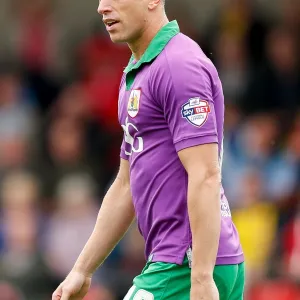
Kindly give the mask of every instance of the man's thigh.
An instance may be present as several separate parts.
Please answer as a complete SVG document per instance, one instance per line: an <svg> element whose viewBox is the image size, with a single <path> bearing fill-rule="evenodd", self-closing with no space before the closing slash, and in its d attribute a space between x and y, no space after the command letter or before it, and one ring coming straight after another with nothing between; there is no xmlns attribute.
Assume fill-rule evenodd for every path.
<svg viewBox="0 0 300 300"><path fill-rule="evenodd" d="M238 265L238 271L237 276L234 287L230 295L229 300L242 300L244 296L245 280L245 264L243 263Z"/></svg>
<svg viewBox="0 0 300 300"><path fill-rule="evenodd" d="M244 273L245 269L244 267L244 263L236 265L228 265L216 266L214 270L214 280L217 286L220 296L220 300L241 300L243 299L245 279Z"/></svg>

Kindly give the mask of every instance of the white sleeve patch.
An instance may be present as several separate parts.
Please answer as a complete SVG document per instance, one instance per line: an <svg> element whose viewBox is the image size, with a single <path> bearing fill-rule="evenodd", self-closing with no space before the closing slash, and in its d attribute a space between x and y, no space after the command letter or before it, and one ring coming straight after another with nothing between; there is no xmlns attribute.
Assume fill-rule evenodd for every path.
<svg viewBox="0 0 300 300"><path fill-rule="evenodd" d="M195 97L196 98L192 98L181 107L181 114L182 118L184 118L191 124L195 126L200 127L207 121L208 116L210 112L210 107L208 101Z"/></svg>
<svg viewBox="0 0 300 300"><path fill-rule="evenodd" d="M154 300L154 295L151 293L145 290L141 289L139 290L138 290L133 299L134 300Z"/></svg>

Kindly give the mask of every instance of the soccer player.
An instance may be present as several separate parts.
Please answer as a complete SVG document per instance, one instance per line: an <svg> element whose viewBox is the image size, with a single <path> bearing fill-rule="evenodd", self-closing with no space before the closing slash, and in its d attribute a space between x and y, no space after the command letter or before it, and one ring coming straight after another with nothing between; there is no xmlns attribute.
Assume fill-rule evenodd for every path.
<svg viewBox="0 0 300 300"><path fill-rule="evenodd" d="M176 21L169 22L166 16L163 0L101 0L98 9L113 42L126 42L133 54L121 80L119 95L119 121L124 131L119 172L103 201L94 230L70 273L53 294L52 300L82 300L88 291L93 273L103 262L136 218L140 232L145 240L145 252L147 263L141 274L134 279L133 284L124 300L243 300L244 276L244 259L237 232L232 222L230 210L221 183L223 135L224 101L221 83L215 68L196 43L181 33Z"/></svg>

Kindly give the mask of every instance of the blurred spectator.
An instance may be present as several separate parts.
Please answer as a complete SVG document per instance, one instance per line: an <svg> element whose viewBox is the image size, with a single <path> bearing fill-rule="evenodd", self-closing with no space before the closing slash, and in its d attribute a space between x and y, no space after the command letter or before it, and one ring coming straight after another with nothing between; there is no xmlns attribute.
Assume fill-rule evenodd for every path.
<svg viewBox="0 0 300 300"><path fill-rule="evenodd" d="M248 28L251 15L251 9L250 11L249 1L245 0L226 0L222 2L222 7L220 17L220 25L221 31L229 32L233 34L236 38L240 38L245 36Z"/></svg>
<svg viewBox="0 0 300 300"><path fill-rule="evenodd" d="M69 176L61 180L57 188L57 209L49 221L44 239L44 245L48 266L55 276L61 280L69 272L91 233L95 224L98 210L99 209L95 203L95 196L94 183L89 177L82 174Z"/></svg>
<svg viewBox="0 0 300 300"><path fill-rule="evenodd" d="M297 212L295 217L286 227L284 231L283 239L284 255L284 262L286 266L285 272L294 280L300 283L300 206L298 202Z"/></svg>
<svg viewBox="0 0 300 300"><path fill-rule="evenodd" d="M263 111L267 112L276 111L279 116L291 116L300 104L299 98L300 90L299 55L296 54L299 52L297 41L293 33L283 28L275 28L269 35L266 42L266 49L268 57L268 63L263 66L260 71L255 74L250 82L244 104L245 112L258 112Z"/></svg>
<svg viewBox="0 0 300 300"><path fill-rule="evenodd" d="M249 118L237 127L233 129L235 132L234 136L229 136L230 139L225 143L223 164L224 186L230 200L233 205L238 205L241 184L240 183L243 179L243 175L249 166L261 169L264 182L266 183L271 182L268 185L264 184L264 193L265 193L274 187L271 178L278 175L276 174L282 170L274 170L273 165L273 161L276 150L275 146L278 139L279 130L276 119L272 115L264 114L259 114ZM235 181L235 185L231 183Z"/></svg>
<svg viewBox="0 0 300 300"><path fill-rule="evenodd" d="M51 159L56 166L66 167L75 165L83 159L84 153L84 149L83 136L84 132L82 126L78 123L68 118L57 118L50 126L48 136L48 142L49 152Z"/></svg>
<svg viewBox="0 0 300 300"><path fill-rule="evenodd" d="M31 5L27 5L19 0L13 0L11 3L16 26L18 39L17 40L17 46L22 64L29 70L48 70L53 67L56 51L55 32L54 21L52 17L53 7L53 3L48 0L32 0Z"/></svg>
<svg viewBox="0 0 300 300"><path fill-rule="evenodd" d="M283 239L284 247L284 261L286 264L288 274L295 280L300 283L300 263L299 265L300 257L300 242L299 238L300 222L300 190L299 186L300 180L300 113L298 113L290 132L287 140L286 155L287 157L294 166L297 177L297 181L293 190L294 196L289 199L289 206L286 206L284 211L285 215L292 216L291 220L286 225L282 235ZM290 212L286 209L290 207Z"/></svg>
<svg viewBox="0 0 300 300"><path fill-rule="evenodd" d="M247 56L245 48L242 39L225 31L221 33L215 47L215 52L217 55L216 62L218 66L219 74L222 81L225 99L227 105L233 103L238 104L241 100L242 95L244 95L244 92L247 81L248 74L247 73Z"/></svg>
<svg viewBox="0 0 300 300"><path fill-rule="evenodd" d="M58 92L59 87L57 81L61 76L58 72L59 68L58 63L58 40L59 34L58 29L55 25L55 21L53 13L55 5L53 1L45 0L32 0L30 5L20 0L14 0L10 2L14 26L14 46L17 50L17 58L26 75L26 84L36 99L39 109L43 112L50 106Z"/></svg>
<svg viewBox="0 0 300 300"><path fill-rule="evenodd" d="M211 40L212 32L214 37L218 36L220 34L230 36L232 40L243 44L244 49L247 49L248 59L248 71L252 71L263 62L265 58L264 43L268 30L269 25L266 19L262 19L260 12L260 8L255 5L255 1L243 0L228 0L220 2L217 15L213 14L211 21L211 29L207 34L207 40ZM220 49L222 51L222 45Z"/></svg>
<svg viewBox="0 0 300 300"><path fill-rule="evenodd" d="M260 281L264 276L266 274L268 261L275 238L277 221L277 213L275 208L272 204L268 203L263 194L263 181L260 173L256 170L249 170L244 176L243 178L240 197L240 208L236 209L233 214L233 219L239 232L241 241L247 264L247 283L250 287L255 282Z"/></svg>
<svg viewBox="0 0 300 300"><path fill-rule="evenodd" d="M67 121L76 124L75 126L79 126L82 137L81 145L84 145L84 157L79 157L76 159L82 165L84 159L85 166L81 166L86 169L88 165L92 170L94 176L98 183L98 193L102 196L101 187L106 185L111 178L110 170L115 170L115 157L118 157L119 152L114 155L114 149L119 150L119 145L115 146L115 140L119 141L112 132L107 132L107 129L101 126L101 122L99 122L99 117L93 110L88 101L88 97L85 89L82 83L75 82L69 86L66 86L61 93L52 106L48 116L48 124L45 124L51 127L58 119ZM108 153L112 153L112 159L104 159L106 158L110 158Z"/></svg>
<svg viewBox="0 0 300 300"><path fill-rule="evenodd" d="M62 91L56 100L53 104L50 111L50 118L55 119L59 117L78 122L81 122L87 120L89 116L89 111L85 94L82 85L78 83L74 83L69 86L62 90Z"/></svg>
<svg viewBox="0 0 300 300"><path fill-rule="evenodd" d="M24 294L26 299L44 300L54 286L53 281L45 264L41 253L38 248L38 232L39 224L38 199L39 199L38 186L36 179L29 174L23 173L12 173L3 180L1 191L2 209L1 223L4 231L4 250L0 257L0 278L8 281L16 285Z"/></svg>
<svg viewBox="0 0 300 300"><path fill-rule="evenodd" d="M0 78L0 88L1 92L0 97L0 172L10 168L14 168L23 166L27 163L29 147L29 141L32 137L35 129L34 112L32 108L25 100L21 84L21 79L15 74L3 74Z"/></svg>
<svg viewBox="0 0 300 300"><path fill-rule="evenodd" d="M279 23L282 23L284 27L285 27L293 33L298 40L298 42L300 42L299 38L300 32L300 5L299 1L295 0L283 0L279 2L281 7L280 11L281 19L279 19Z"/></svg>
<svg viewBox="0 0 300 300"><path fill-rule="evenodd" d="M277 200L280 209L279 230L280 230L294 218L299 201L300 163L300 122L299 113L297 118L295 120L294 125L290 128L289 133L286 137L286 141L284 150L280 152L282 153L274 160L271 171L269 172L275 174L271 177L270 177L268 182L272 189L269 189L270 196Z"/></svg>
<svg viewBox="0 0 300 300"><path fill-rule="evenodd" d="M94 177L93 171L91 167L92 161L89 164L89 159L86 154L85 147L85 130L83 122L67 117L61 117L58 115L49 125L46 138L46 154L40 163L38 169L43 179L43 191L45 196L50 199L53 197L58 184L65 176L72 174L88 174L92 177ZM93 166L101 170L101 166ZM97 189L100 189L99 184Z"/></svg>

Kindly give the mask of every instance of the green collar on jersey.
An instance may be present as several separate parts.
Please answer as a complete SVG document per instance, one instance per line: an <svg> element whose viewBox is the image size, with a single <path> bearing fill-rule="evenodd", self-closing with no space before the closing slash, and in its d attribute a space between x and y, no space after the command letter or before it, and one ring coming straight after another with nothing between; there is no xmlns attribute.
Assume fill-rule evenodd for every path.
<svg viewBox="0 0 300 300"><path fill-rule="evenodd" d="M160 30L153 39L139 61L134 64L134 56L132 55L128 64L124 71L126 74L126 90L130 90L133 84L134 80L139 68L144 64L152 62L162 51L171 39L180 32L178 24L176 20L170 22L160 29Z"/></svg>

